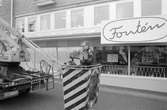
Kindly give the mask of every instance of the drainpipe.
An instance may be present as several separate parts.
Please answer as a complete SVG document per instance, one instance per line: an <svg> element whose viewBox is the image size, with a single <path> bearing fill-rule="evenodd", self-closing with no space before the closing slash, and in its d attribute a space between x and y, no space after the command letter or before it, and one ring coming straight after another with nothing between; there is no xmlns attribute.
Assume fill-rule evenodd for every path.
<svg viewBox="0 0 167 110"><path fill-rule="evenodd" d="M13 27L13 26L14 22L13 24L14 16L14 0L11 0L11 27Z"/></svg>

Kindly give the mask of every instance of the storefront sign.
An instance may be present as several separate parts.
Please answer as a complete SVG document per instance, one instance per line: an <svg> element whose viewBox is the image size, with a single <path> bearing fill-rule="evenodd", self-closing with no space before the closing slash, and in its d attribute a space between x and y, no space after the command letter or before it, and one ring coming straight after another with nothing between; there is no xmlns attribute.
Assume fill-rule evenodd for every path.
<svg viewBox="0 0 167 110"><path fill-rule="evenodd" d="M102 29L101 36L101 43L104 44L121 43L144 43L163 42L167 42L167 19L159 17L142 17L138 18L134 18L111 21L105 24Z"/></svg>

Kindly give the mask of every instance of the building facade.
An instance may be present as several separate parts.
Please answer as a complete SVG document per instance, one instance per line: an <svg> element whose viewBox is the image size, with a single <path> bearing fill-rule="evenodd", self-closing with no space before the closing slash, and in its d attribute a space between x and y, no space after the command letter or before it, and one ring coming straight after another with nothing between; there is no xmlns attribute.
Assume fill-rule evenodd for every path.
<svg viewBox="0 0 167 110"><path fill-rule="evenodd" d="M27 37L31 39L41 47L42 47L42 51L48 54L60 65L69 60L69 54L73 51L80 49L80 43L86 40L91 42L94 47L96 51L96 58L97 62L104 65L102 70L103 72L102 83L108 85L125 87L138 89L155 91L160 92L167 92L167 88L164 86L167 81L167 61L166 57L167 53L167 46L163 43L147 43L145 42L136 44L112 44L102 45L100 42L101 32L101 28L105 22L114 20L134 18L138 17L142 17L167 16L167 1L165 0L79 0L81 1L75 0L15 0L14 4L15 18L16 22L15 26ZM33 63L34 67L39 62L40 56L32 50L33 56Z"/></svg>
<svg viewBox="0 0 167 110"><path fill-rule="evenodd" d="M13 20L11 19L13 19L13 15L12 4L12 0L0 0L0 17L6 20L8 23L12 24Z"/></svg>

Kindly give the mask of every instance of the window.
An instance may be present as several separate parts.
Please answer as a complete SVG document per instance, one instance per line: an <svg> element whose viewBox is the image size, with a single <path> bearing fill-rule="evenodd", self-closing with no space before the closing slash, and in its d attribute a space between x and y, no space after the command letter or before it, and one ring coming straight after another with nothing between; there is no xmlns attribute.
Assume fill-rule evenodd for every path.
<svg viewBox="0 0 167 110"><path fill-rule="evenodd" d="M97 47L94 49L96 54L95 53L95 57L98 64L99 63L103 65L102 69L102 73L106 74L110 74L129 75L149 77L160 77L167 78L167 46L165 45L144 45L142 46L128 46L130 47L124 46L109 46Z"/></svg>
<svg viewBox="0 0 167 110"><path fill-rule="evenodd" d="M17 19L16 20L16 29L20 32L25 32L25 25L24 21L25 23L24 18L19 18Z"/></svg>
<svg viewBox="0 0 167 110"><path fill-rule="evenodd" d="M84 10L82 9L74 9L76 10L71 10L71 27L82 27L84 24L84 18L83 13L84 15Z"/></svg>
<svg viewBox="0 0 167 110"><path fill-rule="evenodd" d="M142 16L156 15L162 14L161 13L161 0L142 0Z"/></svg>
<svg viewBox="0 0 167 110"><path fill-rule="evenodd" d="M167 73L166 75L167 69L167 57L166 59L167 53L167 46L133 46L135 47L131 47L131 75L143 76L160 77L167 77Z"/></svg>
<svg viewBox="0 0 167 110"><path fill-rule="evenodd" d="M66 27L66 12L64 11L65 12L61 12L55 13L55 29L64 28Z"/></svg>
<svg viewBox="0 0 167 110"><path fill-rule="evenodd" d="M36 25L37 17L29 17L28 20L28 32L32 32L36 31Z"/></svg>
<svg viewBox="0 0 167 110"><path fill-rule="evenodd" d="M41 15L40 18L40 30L49 30L50 28L50 14L46 14L48 15Z"/></svg>
<svg viewBox="0 0 167 110"><path fill-rule="evenodd" d="M78 47L62 47L58 48L58 56L59 64L63 65L64 63L68 63L69 60L70 62L70 54L75 51L78 51L82 48ZM75 60L75 63L79 64L79 61L78 63L79 60Z"/></svg>
<svg viewBox="0 0 167 110"><path fill-rule="evenodd" d="M116 6L116 17L119 18L124 18L133 17L133 2L126 2L122 3L117 3Z"/></svg>
<svg viewBox="0 0 167 110"><path fill-rule="evenodd" d="M94 9L94 23L95 25L100 24L104 21L108 20L109 18L109 5L104 5L100 6L96 6Z"/></svg>
<svg viewBox="0 0 167 110"><path fill-rule="evenodd" d="M106 46L102 47L97 47L94 49L96 54L95 53L96 62L102 64L103 64L102 71L102 73L107 74L126 74L127 76L128 72L128 48L125 46Z"/></svg>
<svg viewBox="0 0 167 110"><path fill-rule="evenodd" d="M3 0L0 0L0 6L4 5L3 4Z"/></svg>

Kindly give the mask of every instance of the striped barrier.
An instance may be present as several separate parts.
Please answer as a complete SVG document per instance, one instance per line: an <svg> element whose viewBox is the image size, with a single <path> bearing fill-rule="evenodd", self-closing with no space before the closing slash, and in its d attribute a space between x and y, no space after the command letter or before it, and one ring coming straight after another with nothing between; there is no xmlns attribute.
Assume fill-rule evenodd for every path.
<svg viewBox="0 0 167 110"><path fill-rule="evenodd" d="M93 107L93 105L97 102L99 89L99 74L101 70L101 66L99 65L93 65L89 66L68 66L64 69L63 76L63 81L64 99L64 110L87 110Z"/></svg>

